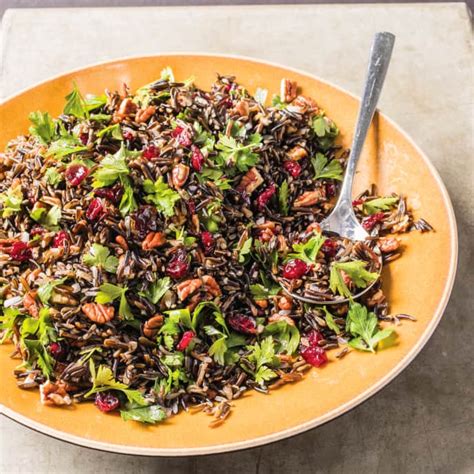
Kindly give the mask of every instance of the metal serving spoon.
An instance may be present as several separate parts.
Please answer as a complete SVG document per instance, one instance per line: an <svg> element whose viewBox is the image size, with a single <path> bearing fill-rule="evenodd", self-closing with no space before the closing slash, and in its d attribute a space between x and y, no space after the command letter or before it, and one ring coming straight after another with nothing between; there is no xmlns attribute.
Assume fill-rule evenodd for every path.
<svg viewBox="0 0 474 474"><path fill-rule="evenodd" d="M371 123L373 118L389 64L396 36L387 32L380 32L375 35L371 50L367 74L351 149L340 193L335 206L331 213L320 223L321 229L325 232L335 233L342 237L355 241L365 240L369 235L356 218L352 204L352 187L358 161ZM315 298L303 297L288 291L280 282L284 291L294 298L306 302L316 304L333 304L348 301L348 299L326 300L319 300ZM352 300L360 297L374 285L377 279L361 292L352 296ZM382 264L380 257L379 275L381 270Z"/></svg>

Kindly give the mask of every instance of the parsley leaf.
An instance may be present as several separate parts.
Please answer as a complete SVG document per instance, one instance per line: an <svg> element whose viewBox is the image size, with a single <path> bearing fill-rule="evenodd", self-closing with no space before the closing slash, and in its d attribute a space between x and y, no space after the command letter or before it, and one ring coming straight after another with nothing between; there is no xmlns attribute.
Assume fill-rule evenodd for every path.
<svg viewBox="0 0 474 474"><path fill-rule="evenodd" d="M117 269L119 262L118 258L114 256L110 255L110 251L108 247L103 246L99 244L94 243L90 249L88 254L83 255L83 263L89 266L96 266L103 269L108 272L115 273Z"/></svg>
<svg viewBox="0 0 474 474"><path fill-rule="evenodd" d="M47 305L52 295L54 288L58 286L63 284L66 281L67 277L57 280L52 280L42 285L38 288L38 296L43 304Z"/></svg>
<svg viewBox="0 0 474 474"><path fill-rule="evenodd" d="M218 162L222 163L231 170L235 167L239 172L245 172L259 161L259 155L253 151L259 147L262 139L259 134L254 134L249 137L249 141L247 145L238 142L235 138L227 136L223 134L219 134L219 140L215 148L220 151L218 158Z"/></svg>
<svg viewBox="0 0 474 474"><path fill-rule="evenodd" d="M163 178L161 175L158 180L153 183L151 180L147 179L144 181L143 186L144 190L147 194L144 198L146 202L150 202L154 204L160 212L161 212L167 217L172 217L174 214L174 205L180 198L179 194L171 189L167 184L163 182Z"/></svg>
<svg viewBox="0 0 474 474"><path fill-rule="evenodd" d="M347 286L341 273L342 270L349 276L356 287L361 288L367 287L367 284L375 280L379 277L378 273L370 272L365 269L367 262L357 260L346 262L336 262L332 263L330 273L330 289L335 293L337 292L341 295L347 297L351 297L351 293Z"/></svg>
<svg viewBox="0 0 474 474"><path fill-rule="evenodd" d="M297 253L292 253L288 255L287 259L298 259L302 260L310 265L315 263L319 252L326 239L320 232L306 241L308 242L293 244L292 246L293 250Z"/></svg>
<svg viewBox="0 0 474 474"><path fill-rule="evenodd" d="M122 215L125 216L136 210L138 206L133 190L133 188L128 177L123 177L120 179L124 189L123 195L119 204L119 209Z"/></svg>
<svg viewBox="0 0 474 474"><path fill-rule="evenodd" d="M14 187L10 187L5 193L0 193L0 201L3 205L2 212L2 217L5 218L10 216L16 213L20 212L23 199L23 195L22 191L21 184L19 184Z"/></svg>
<svg viewBox="0 0 474 474"><path fill-rule="evenodd" d="M272 106L278 109L278 110L282 110L286 108L288 105L281 99L280 95L274 95L272 98Z"/></svg>
<svg viewBox="0 0 474 474"><path fill-rule="evenodd" d="M266 365L275 365L275 351L273 338L272 336L268 336L259 343L257 342L253 345L246 347L250 352L248 359L255 364L256 368L254 375L256 382L260 384L271 379L276 377L278 375Z"/></svg>
<svg viewBox="0 0 474 474"><path fill-rule="evenodd" d="M107 104L108 99L106 95L104 94L100 95L96 96L98 95L87 94L84 100L85 106L88 112L98 109Z"/></svg>
<svg viewBox="0 0 474 474"><path fill-rule="evenodd" d="M342 180L343 171L342 167L338 161L334 159L329 162L327 157L321 153L317 153L315 157L311 158L311 162L315 172L314 179L322 179L324 178L329 179Z"/></svg>
<svg viewBox="0 0 474 474"><path fill-rule="evenodd" d="M363 209L368 215L374 214L381 211L385 211L389 210L398 203L399 199L398 197L380 197L363 202Z"/></svg>
<svg viewBox="0 0 474 474"><path fill-rule="evenodd" d="M62 113L74 116L78 118L88 118L89 115L86 102L80 92L78 88L76 83L74 81L73 86L73 90L66 97L66 103Z"/></svg>
<svg viewBox="0 0 474 474"><path fill-rule="evenodd" d="M241 263L246 263L248 260L250 256L252 248L253 238L251 237L244 241L241 247L238 251L238 262Z"/></svg>
<svg viewBox="0 0 474 474"><path fill-rule="evenodd" d="M336 137L339 133L338 127L327 117L323 115L313 117L311 122L311 126L316 136L317 136L320 147L325 150L332 146Z"/></svg>
<svg viewBox="0 0 474 474"><path fill-rule="evenodd" d="M58 230L58 225L62 215L61 210L58 206L52 206L48 211L42 207L37 207L33 209L30 213L30 217L45 227L49 230Z"/></svg>
<svg viewBox="0 0 474 474"><path fill-rule="evenodd" d="M142 294L152 303L156 305L170 288L171 288L172 284L170 277L163 277L165 278L158 279L149 285L148 289Z"/></svg>
<svg viewBox="0 0 474 474"><path fill-rule="evenodd" d="M30 134L36 137L42 144L48 145L52 141L55 136L55 124L53 120L50 116L48 112L43 113L39 111L30 113L28 117L32 124L29 129Z"/></svg>
<svg viewBox="0 0 474 474"><path fill-rule="evenodd" d="M83 151L88 150L88 147L82 144L78 138L72 135L68 134L62 134L60 138L52 142L49 147L47 152L47 156L52 156L57 159L61 159L66 156Z"/></svg>
<svg viewBox="0 0 474 474"><path fill-rule="evenodd" d="M270 335L274 336L279 344L279 348L278 353L285 352L290 355L294 353L297 349L299 345L300 339L300 334L298 328L295 326L290 324L284 320L276 322L267 325L264 330L263 335Z"/></svg>
<svg viewBox="0 0 474 474"><path fill-rule="evenodd" d="M349 341L349 345L354 348L360 350L374 352L379 342L387 338L392 335L394 329L387 329L379 330L377 317L373 312L369 312L366 307L358 303L352 303L348 313L346 326L348 331L354 336L359 336Z"/></svg>
<svg viewBox="0 0 474 474"><path fill-rule="evenodd" d="M93 386L84 396L86 398L96 393L97 393L109 390L115 390L120 391L125 394L129 402L138 405L143 406L148 405L146 401L138 390L130 389L126 384L116 381L110 368L101 364L97 370L91 357L89 360L89 368L91 375Z"/></svg>
<svg viewBox="0 0 474 474"><path fill-rule="evenodd" d="M335 332L336 334L340 334L341 330L337 324L335 323L333 315L328 311L326 306L323 306L322 309L323 310L325 314L325 318L328 328Z"/></svg>
<svg viewBox="0 0 474 474"><path fill-rule="evenodd" d="M214 168L204 167L200 173L195 173L200 183L204 183L207 181L211 181L222 191L224 191L232 188L228 179L224 175L224 171Z"/></svg>
<svg viewBox="0 0 474 474"><path fill-rule="evenodd" d="M3 309L3 314L0 318L0 329L5 331L0 339L0 344L3 344L7 340L9 340L14 333L14 329L16 326L17 320L24 317L17 308L9 307Z"/></svg>
<svg viewBox="0 0 474 474"><path fill-rule="evenodd" d="M268 299L273 296L277 295L281 290L281 286L272 286L268 287L261 284L253 284L249 286L251 293L254 300L261 300Z"/></svg>
<svg viewBox="0 0 474 474"><path fill-rule="evenodd" d="M49 167L51 168L48 168L45 174L45 178L48 184L50 184L54 186L58 185L60 182L64 180L64 178L63 174L59 173L54 167Z"/></svg>
<svg viewBox="0 0 474 474"><path fill-rule="evenodd" d="M149 406L135 408L131 408L127 410L120 410L121 418L125 421L131 420L140 422L153 424L165 420L167 416L163 408L158 405L153 405Z"/></svg>
<svg viewBox="0 0 474 474"><path fill-rule="evenodd" d="M99 287L99 291L96 296L95 299L96 302L102 304L106 304L114 301L120 297L119 314L123 319L128 320L133 320L134 317L125 295L129 287L122 287L108 283L104 283Z"/></svg>
<svg viewBox="0 0 474 474"><path fill-rule="evenodd" d="M280 186L278 192L278 199L281 212L284 216L288 215L289 206L288 203L288 182L285 180Z"/></svg>
<svg viewBox="0 0 474 474"><path fill-rule="evenodd" d="M104 128L97 132L96 136L99 138L106 137L104 136L109 136L117 140L123 141L123 137L120 125L121 124L117 123Z"/></svg>
<svg viewBox="0 0 474 474"><path fill-rule="evenodd" d="M114 183L119 179L127 177L130 171L126 163L127 158L134 157L141 153L139 152L132 152L126 149L122 143L121 148L113 155L106 155L100 163L98 168L93 175L94 179L92 185L94 188L98 188L112 185Z"/></svg>
<svg viewBox="0 0 474 474"><path fill-rule="evenodd" d="M170 66L166 66L161 72L161 76L159 77L163 80L174 83L175 81L175 79L173 71L171 67Z"/></svg>

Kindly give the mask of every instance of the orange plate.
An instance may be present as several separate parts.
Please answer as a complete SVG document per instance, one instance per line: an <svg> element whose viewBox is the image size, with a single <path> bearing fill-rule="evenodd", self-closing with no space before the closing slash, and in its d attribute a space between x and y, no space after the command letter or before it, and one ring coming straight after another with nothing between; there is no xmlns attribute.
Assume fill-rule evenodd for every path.
<svg viewBox="0 0 474 474"><path fill-rule="evenodd" d="M331 363L322 369L312 369L303 381L274 391L267 395L251 393L236 401L234 411L220 428L209 428L210 418L203 414L180 414L156 426L145 426L138 423L122 421L119 416L101 414L92 404L79 405L69 409L41 406L38 392L18 389L11 371L19 361L8 358L12 348L8 343L0 347L0 367L1 379L0 406L2 413L23 424L46 434L84 446L121 453L176 456L215 453L252 447L291 436L322 424L348 411L381 389L406 367L426 343L439 321L447 303L454 279L457 255L457 239L455 219L449 197L439 176L428 159L406 134L382 114L378 114L371 128L359 167L360 172L355 187L357 193L373 181L384 195L394 191L407 197L416 217L424 217L437 231L424 234L413 232L402 237L405 246L403 257L391 263L385 271L384 286L390 300L392 313L406 313L416 316L417 322L404 321L397 329L398 343L374 355L353 351L340 361L330 354ZM286 77L297 81L304 94L314 98L317 102L340 127L344 147L349 147L359 101L347 92L305 73L268 63L237 57L181 54L125 59L94 66L72 72L42 83L17 95L0 105L0 146L4 146L9 139L28 130L28 113L36 110L49 111L53 116L61 113L65 96L71 89L73 80L83 92L100 93L106 88L119 88L124 81L133 90L156 79L164 66L171 66L177 78L182 79L194 75L198 86L208 88L214 80L216 72L234 75L252 94L257 87L269 89L269 97L278 92L281 78Z"/></svg>

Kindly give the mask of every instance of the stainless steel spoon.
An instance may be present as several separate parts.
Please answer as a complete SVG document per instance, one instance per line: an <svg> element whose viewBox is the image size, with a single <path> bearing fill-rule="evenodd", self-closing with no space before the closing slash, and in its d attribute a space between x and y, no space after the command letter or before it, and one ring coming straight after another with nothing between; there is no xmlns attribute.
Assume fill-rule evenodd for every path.
<svg viewBox="0 0 474 474"><path fill-rule="evenodd" d="M375 35L371 50L367 74L351 149L340 193L335 206L330 215L320 223L322 231L335 233L342 237L357 241L365 240L369 235L356 218L352 204L352 187L358 161L371 123L373 118L390 61L395 39L393 34L386 32L380 32ZM334 304L348 301L348 299L326 300L321 300L300 296L289 291L282 285L283 289L293 298L314 304ZM360 297L374 285L377 279L361 292L352 296L352 300ZM381 269L381 257L380 259L380 271Z"/></svg>

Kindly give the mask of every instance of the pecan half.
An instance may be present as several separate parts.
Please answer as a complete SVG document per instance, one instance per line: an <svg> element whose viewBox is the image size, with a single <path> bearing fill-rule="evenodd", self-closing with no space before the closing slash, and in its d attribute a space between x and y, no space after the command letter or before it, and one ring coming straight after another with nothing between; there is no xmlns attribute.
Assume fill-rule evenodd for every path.
<svg viewBox="0 0 474 474"><path fill-rule="evenodd" d="M149 118L153 116L153 115L156 111L156 106L151 106L151 105L143 109L139 109L136 114L135 118L135 122L137 123L141 123L146 122Z"/></svg>
<svg viewBox="0 0 474 474"><path fill-rule="evenodd" d="M25 295L23 299L23 305L26 310L33 318L37 318L39 314L39 306L37 302L36 303L36 298L37 292L35 291L30 291L25 294Z"/></svg>
<svg viewBox="0 0 474 474"><path fill-rule="evenodd" d="M176 288L179 299L183 301L189 296L194 293L202 286L203 282L201 279L188 279L178 284Z"/></svg>
<svg viewBox="0 0 474 474"><path fill-rule="evenodd" d="M291 105L297 108L299 113L304 114L308 112L317 112L319 109L317 105L314 100L308 97L301 95L299 95L293 100Z"/></svg>
<svg viewBox="0 0 474 474"><path fill-rule="evenodd" d="M131 98L124 98L121 103L118 110L113 114L112 120L115 124L122 121L128 116L136 112L137 110L137 105L133 102Z"/></svg>
<svg viewBox="0 0 474 474"><path fill-rule="evenodd" d="M202 281L204 284L206 291L211 295L215 297L219 297L222 293L220 288L216 280L212 276L208 275L204 275L203 277L202 275Z"/></svg>
<svg viewBox="0 0 474 474"><path fill-rule="evenodd" d="M277 313L275 314L274 314L268 318L268 322L272 323L274 322L285 321L290 325L294 326L295 324L293 320L293 319L286 315L282 315L282 314Z"/></svg>
<svg viewBox="0 0 474 474"><path fill-rule="evenodd" d="M309 191L305 192L296 199L293 205L296 209L297 208L312 206L322 201L325 197L323 188L320 188L313 191Z"/></svg>
<svg viewBox="0 0 474 474"><path fill-rule="evenodd" d="M302 147L298 145L297 145L287 152L287 155L291 161L298 161L308 156L308 154L306 150Z"/></svg>
<svg viewBox="0 0 474 474"><path fill-rule="evenodd" d="M291 102L292 101L296 98L297 94L297 83L296 81L292 81L288 79L282 79L281 81L280 88L280 92L281 100L287 103Z"/></svg>
<svg viewBox="0 0 474 474"><path fill-rule="evenodd" d="M293 301L291 297L287 296L281 296L278 301L278 308L281 310L288 311L292 309L293 305Z"/></svg>
<svg viewBox="0 0 474 474"><path fill-rule="evenodd" d="M378 245L380 249L383 253L388 253L392 252L396 250L400 247L400 243L399 239L392 237L383 237L378 240Z"/></svg>
<svg viewBox="0 0 474 474"><path fill-rule="evenodd" d="M52 406L53 405L61 406L64 405L71 405L72 401L66 390L67 386L64 382L54 382L48 381L45 383L40 385L40 399L43 404Z"/></svg>
<svg viewBox="0 0 474 474"><path fill-rule="evenodd" d="M240 100L234 108L233 111L234 113L239 115L243 117L245 117L249 115L249 105L247 101L245 100Z"/></svg>
<svg viewBox="0 0 474 474"><path fill-rule="evenodd" d="M242 178L236 189L239 193L244 191L248 194L250 194L254 191L265 181L259 172L255 167L251 167L247 172Z"/></svg>
<svg viewBox="0 0 474 474"><path fill-rule="evenodd" d="M188 178L190 169L189 167L183 164L178 164L173 167L171 174L171 179L173 184L175 188L180 188L184 185Z"/></svg>
<svg viewBox="0 0 474 474"><path fill-rule="evenodd" d="M89 319L95 323L99 324L103 324L110 321L114 318L115 312L114 307L105 305L98 303L87 303L81 306L82 311Z"/></svg>
<svg viewBox="0 0 474 474"><path fill-rule="evenodd" d="M150 338L154 338L157 334L162 325L163 325L164 319L163 315L157 314L156 314L145 322L143 326L143 333L146 337Z"/></svg>
<svg viewBox="0 0 474 474"><path fill-rule="evenodd" d="M150 250L154 248L160 247L166 243L166 237L164 233L162 232L151 232L149 233L148 233L141 245L143 250Z"/></svg>

